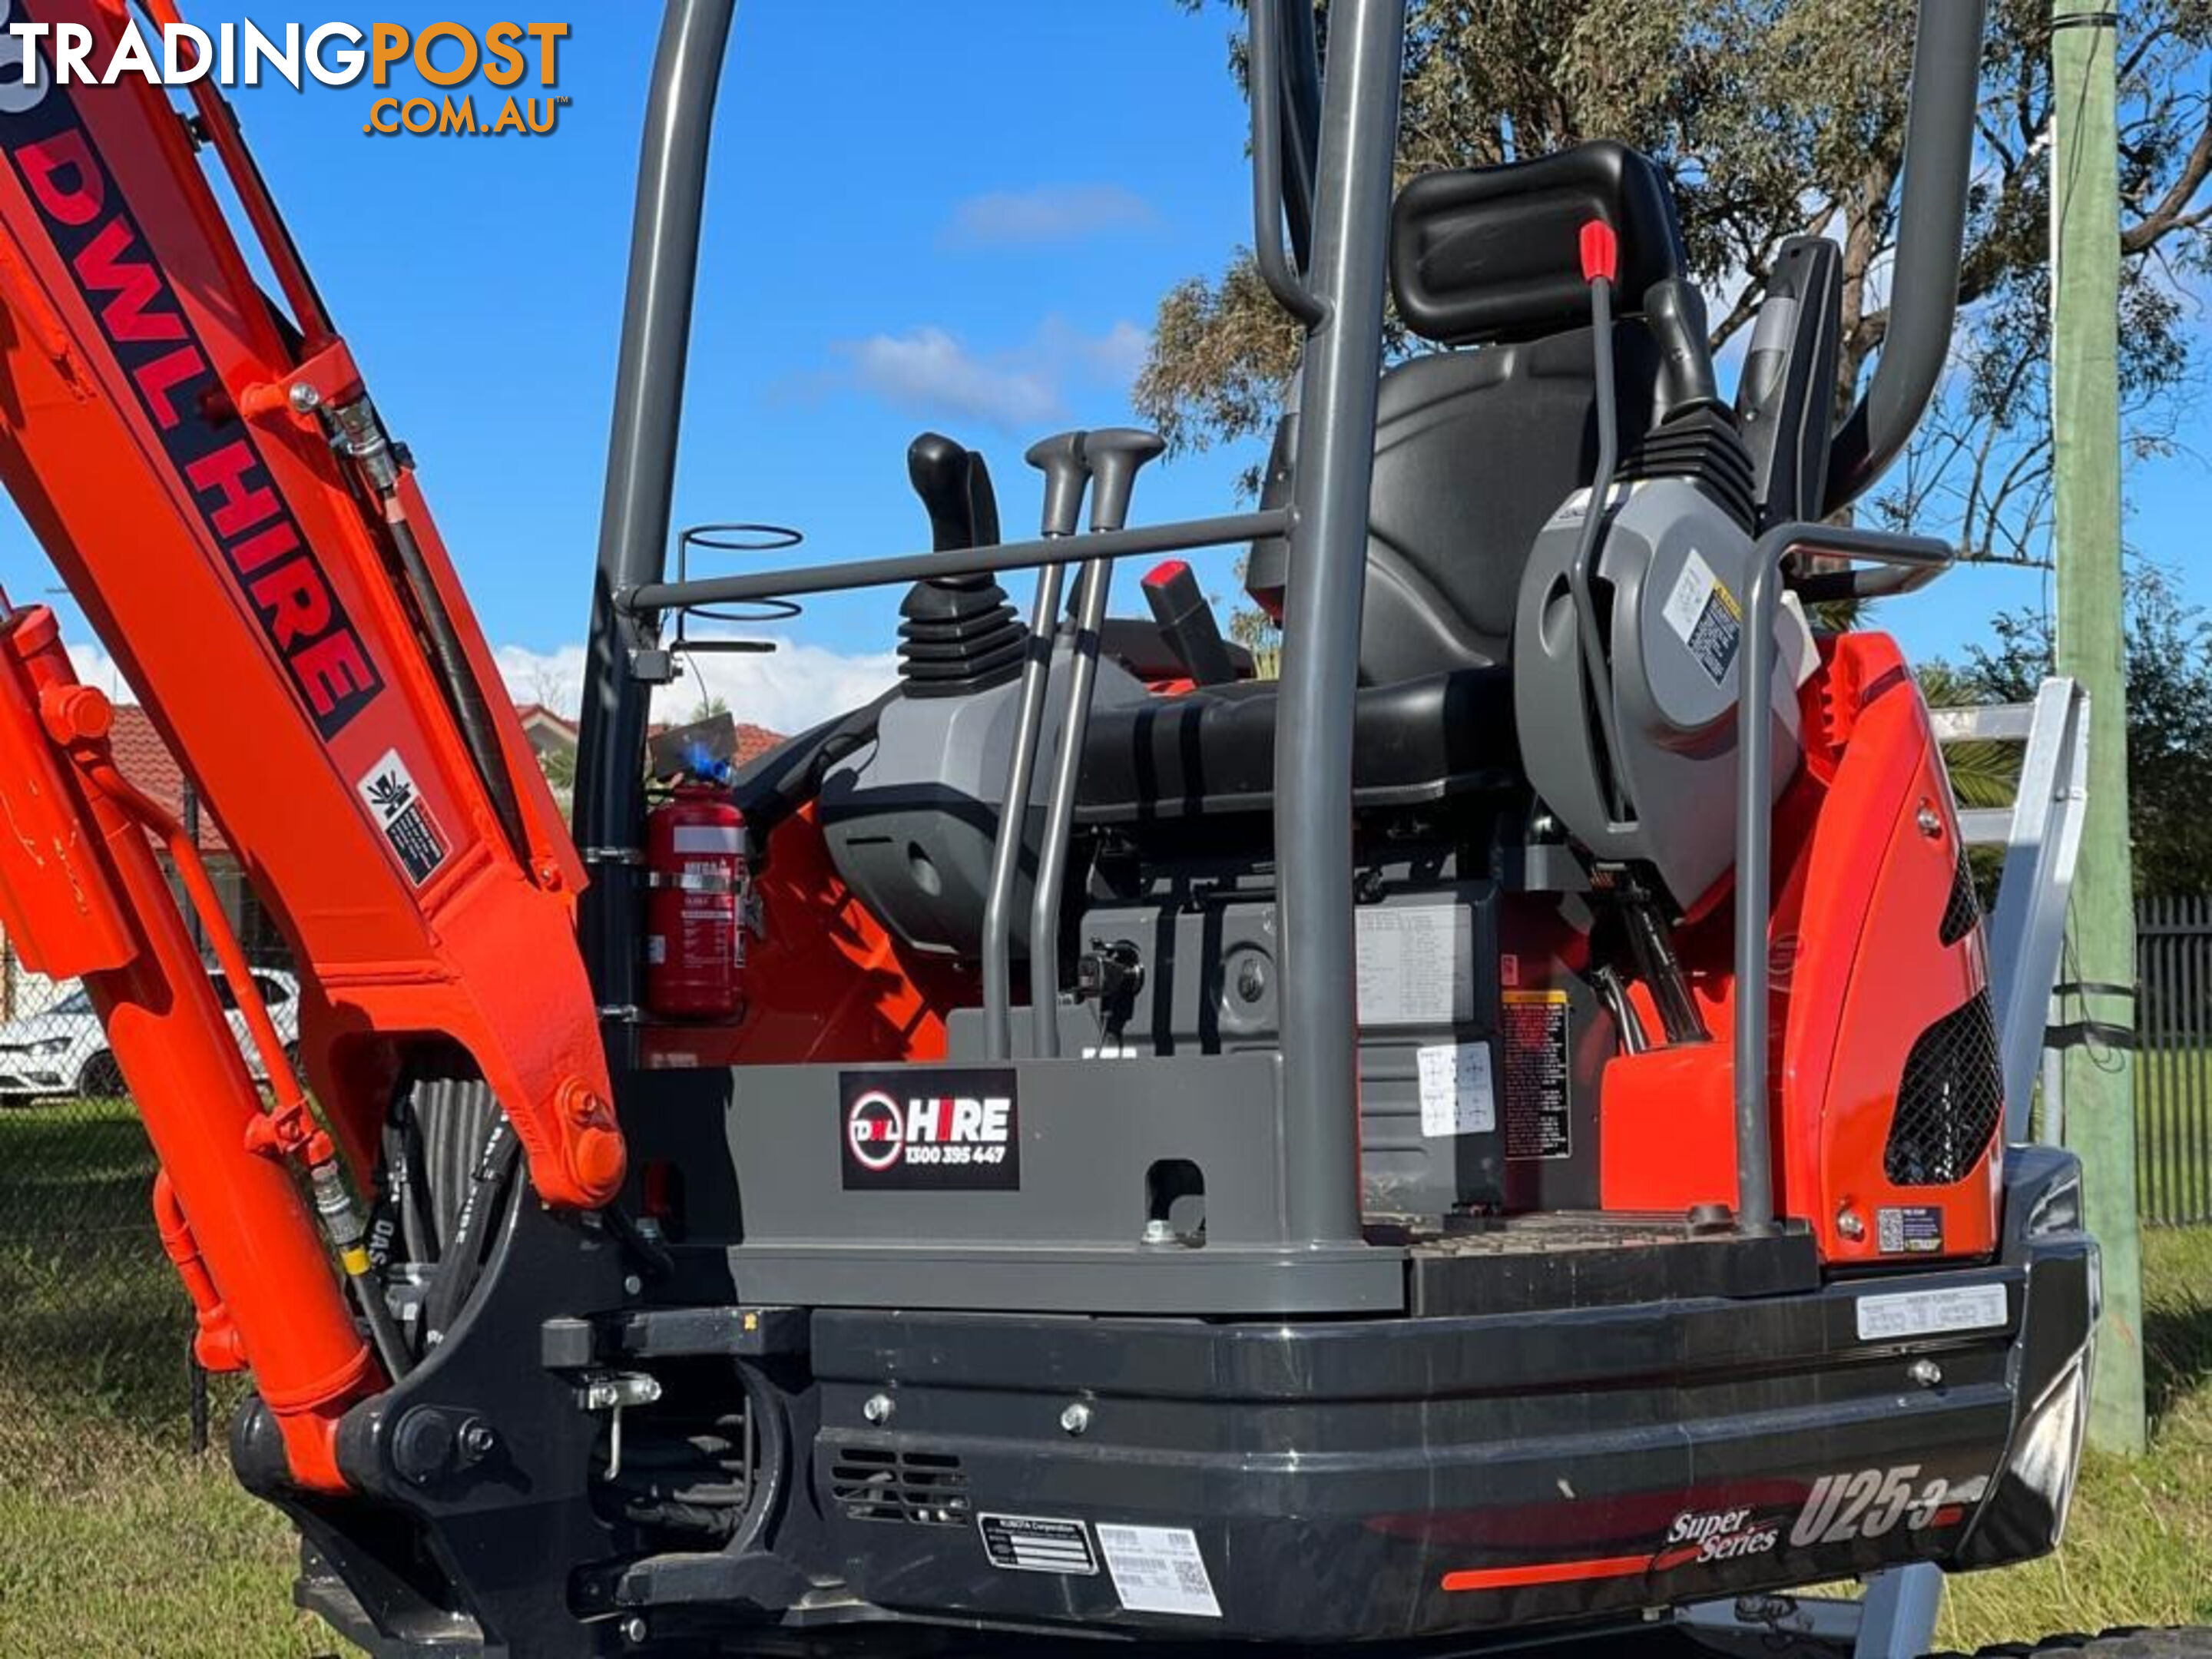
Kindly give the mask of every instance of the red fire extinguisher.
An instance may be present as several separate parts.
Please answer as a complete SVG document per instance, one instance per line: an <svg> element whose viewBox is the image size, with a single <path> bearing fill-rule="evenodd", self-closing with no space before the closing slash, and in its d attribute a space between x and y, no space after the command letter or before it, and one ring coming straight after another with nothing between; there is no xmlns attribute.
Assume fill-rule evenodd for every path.
<svg viewBox="0 0 2212 1659"><path fill-rule="evenodd" d="M744 1008L742 975L750 884L744 817L725 792L710 785L686 782L647 816L646 860L648 880L646 971L647 1002L654 1014L686 1018L737 1018Z"/></svg>

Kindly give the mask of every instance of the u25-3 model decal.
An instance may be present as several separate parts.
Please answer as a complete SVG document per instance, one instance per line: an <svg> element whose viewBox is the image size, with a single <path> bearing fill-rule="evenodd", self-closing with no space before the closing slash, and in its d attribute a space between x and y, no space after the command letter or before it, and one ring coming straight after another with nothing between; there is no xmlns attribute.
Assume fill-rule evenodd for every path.
<svg viewBox="0 0 2212 1659"><path fill-rule="evenodd" d="M1940 1476L1920 1481L1921 1465L1914 1464L1822 1475L1814 1483L1790 1534L1790 1544L1799 1547L1883 1537L1902 1524L1911 1532L1954 1521L1983 1496L1988 1483L1985 1476L1955 1484Z"/></svg>

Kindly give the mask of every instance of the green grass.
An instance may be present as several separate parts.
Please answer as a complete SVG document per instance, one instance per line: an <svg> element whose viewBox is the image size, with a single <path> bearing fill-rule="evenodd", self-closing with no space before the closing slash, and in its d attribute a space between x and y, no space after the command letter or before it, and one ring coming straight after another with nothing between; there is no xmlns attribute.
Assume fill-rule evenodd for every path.
<svg viewBox="0 0 2212 1659"><path fill-rule="evenodd" d="M127 1102L0 1106L0 1655L23 1659L124 1656L302 1659L340 1646L322 1626L289 1607L295 1544L282 1517L235 1486L219 1447L222 1422L238 1385L219 1378L214 1389L216 1449L197 1456L188 1448L190 1310L154 1235L148 1197L154 1162Z"/></svg>
<svg viewBox="0 0 2212 1659"><path fill-rule="evenodd" d="M186 1446L188 1312L146 1218L151 1160L127 1105L74 1103L0 1109L0 1655L8 1659L78 1659L127 1656L293 1659L337 1650L337 1638L289 1604L295 1545L282 1519L234 1485L219 1447L225 1400L217 1389L217 1450L196 1457ZM2152 1455L2135 1463L2092 1457L2084 1468L2065 1547L2046 1562L1950 1581L1937 1644L1954 1649L2130 1623L2212 1623L2212 1229L2146 1233L2146 1340L2155 1410Z"/></svg>
<svg viewBox="0 0 2212 1659"><path fill-rule="evenodd" d="M1994 1642L2026 1640L2058 1631L2095 1631L2120 1625L2212 1624L2212 1229L2153 1230L2144 1235L2145 1348L2154 1415L2150 1455L2139 1461L2089 1455L2082 1470L2065 1542L2056 1556L2025 1566L1950 1579L1938 1636L1938 1647L1969 1650Z"/></svg>

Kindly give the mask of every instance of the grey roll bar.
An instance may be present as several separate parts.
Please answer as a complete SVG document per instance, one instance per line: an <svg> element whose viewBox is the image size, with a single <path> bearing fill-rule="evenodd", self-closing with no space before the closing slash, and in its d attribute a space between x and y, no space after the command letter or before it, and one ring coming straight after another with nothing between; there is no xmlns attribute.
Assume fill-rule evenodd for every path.
<svg viewBox="0 0 2212 1659"><path fill-rule="evenodd" d="M1754 546L1746 610L1738 707L1738 786L1734 945L1735 981L1733 1085L1738 1164L1737 1227L1747 1234L1765 1234L1774 1227L1768 1077L1770 965L1767 939L1771 909L1772 692L1777 648L1774 635L1784 560L1794 553L1869 562L1886 568L1869 572L1828 572L1817 578L1826 598L1898 593L1931 580L1952 562L1953 549L1941 540L1827 525L1793 522L1774 526Z"/></svg>
<svg viewBox="0 0 2212 1659"><path fill-rule="evenodd" d="M617 610L633 616L645 616L667 609L706 604L731 604L910 582L931 577L1049 566L1189 550L1284 535L1291 523L1289 509L1276 508L1076 536L1047 538L977 547L669 582L656 580L619 590L614 597Z"/></svg>
<svg viewBox="0 0 2212 1659"><path fill-rule="evenodd" d="M711 127L735 0L668 0L659 37L642 140L586 669L573 824L575 841L595 876L580 899L581 946L601 1011L623 1021L638 1000L637 894L630 881L611 877L637 860L644 800L639 760L648 722L649 687L633 672L636 654L657 647L658 617L622 606L616 596L665 574Z"/></svg>
<svg viewBox="0 0 2212 1659"><path fill-rule="evenodd" d="M647 697L639 661L656 650L659 613L674 606L874 586L925 576L1110 559L1282 535L1290 565L1274 806L1282 952L1283 1196L1286 1231L1319 1245L1360 1239L1356 1138L1347 1118L1358 1086L1350 796L1352 737L1406 0L1339 0L1331 15L1329 68L1312 118L1315 60L1304 0L1251 0L1255 46L1271 69L1255 88L1255 161L1275 191L1255 193L1257 247L1293 244L1275 275L1310 301L1300 428L1288 507L1103 535L680 582L663 580L711 117L735 0L668 0L643 142L592 625L574 832L588 862L631 863L644 803L635 758L645 732ZM1832 450L1828 501L1840 506L1864 489L1910 437L1940 374L1954 319L1984 0L1920 0L1891 325L1870 385ZM1790 548L1932 568L1948 555L1940 544L1813 526L1784 526L1763 539L1747 607L1755 647L1746 659L1741 780L1738 1055L1765 1053L1766 787L1772 763L1767 719L1779 561ZM603 1011L627 1017L638 970L632 886L603 878L583 898L583 941ZM1738 1066L1739 1154L1745 1224L1772 1222L1763 1066Z"/></svg>
<svg viewBox="0 0 2212 1659"><path fill-rule="evenodd" d="M1866 392L1832 440L1826 486L1826 511L1838 512L1869 489L1909 441L1927 408L1948 359L1956 314L1987 0L1920 0L1905 144L1903 180L1887 328Z"/></svg>
<svg viewBox="0 0 2212 1659"><path fill-rule="evenodd" d="M1330 15L1329 60L1323 82L1310 289L1322 313L1308 331L1291 501L1284 656L1275 743L1274 823L1277 870L1284 1143L1291 1153L1282 1174L1286 1218L1294 1234L1322 1244L1362 1238L1355 1114L1358 1067L1351 793L1353 709L1364 577L1405 20L1405 0L1340 0ZM1255 0L1255 36L1286 0Z"/></svg>

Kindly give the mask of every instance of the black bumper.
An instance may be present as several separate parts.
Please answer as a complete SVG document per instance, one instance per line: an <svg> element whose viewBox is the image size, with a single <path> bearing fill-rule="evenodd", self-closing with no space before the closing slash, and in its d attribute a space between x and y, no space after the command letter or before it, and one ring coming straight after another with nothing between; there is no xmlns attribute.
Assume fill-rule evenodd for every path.
<svg viewBox="0 0 2212 1659"><path fill-rule="evenodd" d="M2027 1152L2008 1172L2009 1236L2001 1260L1983 1267L1875 1277L1803 1294L1735 1301L1711 1298L1490 1316L1267 1324L824 1310L812 1320L820 1419L811 1469L826 1570L874 1607L925 1620L1077 1624L1166 1635L1314 1643L1414 1637L1591 1616L1839 1577L1914 1559L1966 1569L2039 1555L2055 1544L2077 1453L2080 1408L2098 1294L2095 1246L2080 1229L2072 1159ZM1889 1322L1915 1316L1955 1328L1885 1337Z"/></svg>

